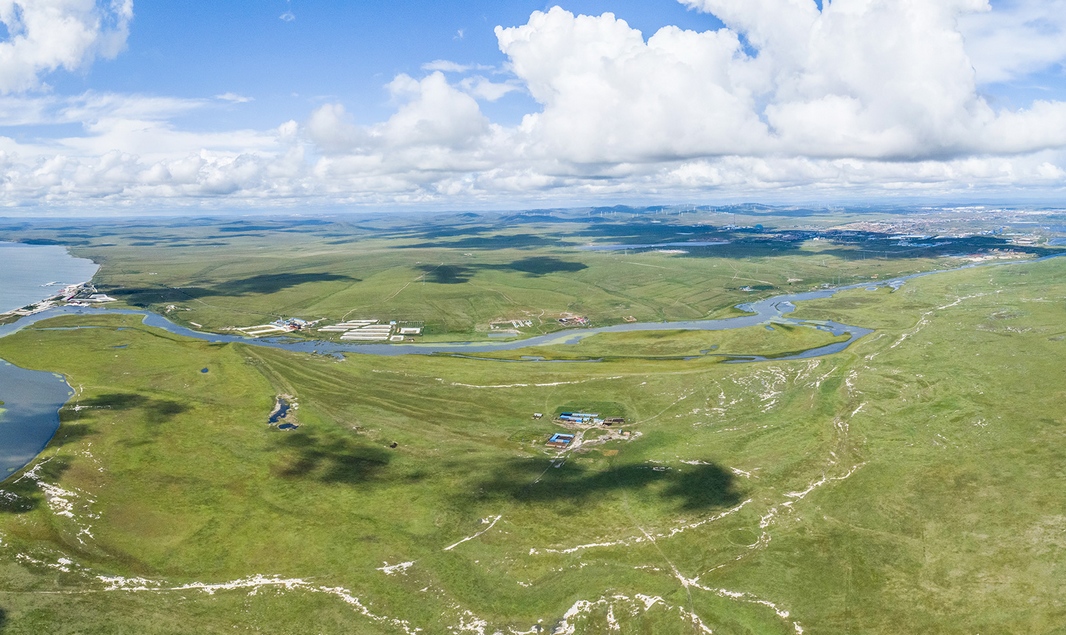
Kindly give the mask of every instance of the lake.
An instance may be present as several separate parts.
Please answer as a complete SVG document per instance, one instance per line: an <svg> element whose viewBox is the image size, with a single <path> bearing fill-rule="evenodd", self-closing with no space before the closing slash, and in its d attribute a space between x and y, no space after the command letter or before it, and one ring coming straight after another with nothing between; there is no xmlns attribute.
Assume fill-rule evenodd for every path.
<svg viewBox="0 0 1066 635"><path fill-rule="evenodd" d="M90 260L71 256L65 247L49 245L28 245L17 243L0 242L0 289L0 313L11 311L50 297L60 292L64 286L90 281L100 266Z"/></svg>
<svg viewBox="0 0 1066 635"><path fill-rule="evenodd" d="M26 465L43 450L59 427L59 409L74 394L63 377L52 373L26 370L0 360L0 401L5 402L0 408L0 480Z"/></svg>
<svg viewBox="0 0 1066 635"><path fill-rule="evenodd" d="M59 410L73 393L63 377L51 373L22 369L0 359L0 412L0 480L25 465L35 457L52 438L59 426ZM11 311L48 298L60 292L64 286L90 281L98 269L98 265L89 260L71 256L64 246L30 245L0 242L0 313Z"/></svg>

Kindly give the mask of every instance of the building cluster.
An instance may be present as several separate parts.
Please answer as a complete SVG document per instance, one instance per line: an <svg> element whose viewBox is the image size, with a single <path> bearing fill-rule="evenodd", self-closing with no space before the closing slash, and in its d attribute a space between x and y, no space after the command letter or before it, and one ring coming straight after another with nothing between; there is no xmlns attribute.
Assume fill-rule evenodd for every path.
<svg viewBox="0 0 1066 635"><path fill-rule="evenodd" d="M402 342L410 336L422 335L423 327L393 321L382 323L375 319L361 319L341 322L336 324L319 328L318 332L331 333L341 333L340 339L344 341L369 342Z"/></svg>
<svg viewBox="0 0 1066 635"><path fill-rule="evenodd" d="M594 445L601 445L611 441L622 440L627 441L640 436L639 432L631 434L618 428L626 422L623 417L601 417L599 413L587 412L563 412L555 417L555 423L569 427L576 433L552 433L545 446L556 449L572 449ZM585 440L584 434L594 427L607 428L604 433L592 440ZM538 419L542 418L542 413L534 413L533 418Z"/></svg>
<svg viewBox="0 0 1066 635"><path fill-rule="evenodd" d="M611 417L601 418L599 413L563 412L557 418L558 421L564 423L574 423L588 425L603 425L608 426L617 425L621 425L625 423L625 419L620 417Z"/></svg>
<svg viewBox="0 0 1066 635"><path fill-rule="evenodd" d="M232 329L251 337L260 337L270 335L278 335L291 332L300 331L311 327L318 322L309 321L297 318L281 318L268 324L264 324L247 327L236 328Z"/></svg>
<svg viewBox="0 0 1066 635"><path fill-rule="evenodd" d="M575 435L564 433L554 433L547 442L547 446L559 449L565 449L574 441Z"/></svg>
<svg viewBox="0 0 1066 635"><path fill-rule="evenodd" d="M90 283L67 285L58 293L44 300L1 314L6 315L25 316L39 313L62 304L79 307L86 307L114 301L117 299L102 293L98 293L96 288ZM55 286L60 283L53 282L41 286Z"/></svg>
<svg viewBox="0 0 1066 635"><path fill-rule="evenodd" d="M65 286L61 293L51 300L61 300L72 306L92 306L92 305L116 301L116 299L103 293L99 293L92 283L85 283L83 284Z"/></svg>

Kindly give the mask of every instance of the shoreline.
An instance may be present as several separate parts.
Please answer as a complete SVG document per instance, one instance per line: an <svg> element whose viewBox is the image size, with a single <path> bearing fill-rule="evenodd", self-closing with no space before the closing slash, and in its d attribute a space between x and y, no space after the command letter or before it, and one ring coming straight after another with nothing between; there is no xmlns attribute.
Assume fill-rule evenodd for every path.
<svg viewBox="0 0 1066 635"><path fill-rule="evenodd" d="M13 300L21 303L17 306L0 310L0 325L13 318L17 319L53 308L60 302L71 301L86 295L84 292L91 289L91 293L97 292L92 282L101 268L100 264L88 258L74 256L67 245L34 245L18 242L0 241L0 252L9 251L16 253L33 252L47 256L52 255L46 253L61 250L65 260L54 261L51 268L46 266L39 270L38 263L23 262L18 260L13 264L17 270L21 266L36 275L42 281L32 280L36 287L23 285L22 289L16 289L11 300L7 300L0 294L0 301L10 307ZM40 294L29 300L30 293L25 289L40 288ZM62 277L83 278L88 273L86 280L62 281ZM76 269L85 269L76 273L72 272Z"/></svg>

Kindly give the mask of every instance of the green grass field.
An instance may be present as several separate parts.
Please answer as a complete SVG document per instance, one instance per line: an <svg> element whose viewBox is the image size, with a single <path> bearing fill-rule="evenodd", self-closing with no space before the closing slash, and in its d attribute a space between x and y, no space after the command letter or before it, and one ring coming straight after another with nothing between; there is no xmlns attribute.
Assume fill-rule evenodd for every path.
<svg viewBox="0 0 1066 635"><path fill-rule="evenodd" d="M132 221L82 226L59 224L0 226L0 237L72 244L75 253L103 264L96 281L100 289L130 305L149 308L180 323L210 330L257 325L282 317L337 320L364 318L425 322L425 340L485 339L494 320L528 319L534 325L521 330L528 335L559 330L558 317L564 314L588 315L594 325L619 324L627 317L642 321L686 320L733 315L735 304L787 292L957 266L959 255L1007 247L1031 254L1049 253L1048 247L1012 247L1004 239L990 236L935 240L917 247L902 244L888 233L833 229L829 221L842 222L840 215L778 216L740 216L745 228L726 229L721 224L729 215L710 213L670 216L629 213L604 218L556 211L546 215L362 218ZM585 245L648 244L694 241L729 241L723 245L683 248L681 253L664 253L655 249L599 252L580 249Z"/></svg>
<svg viewBox="0 0 1066 635"><path fill-rule="evenodd" d="M1066 352L1066 259L941 273L911 281L898 290L854 291L800 305L796 318L833 320L877 329L843 353L812 360L727 364L698 352L774 356L830 342L832 335L806 328L596 335L577 345L515 351L505 357L604 358L599 362L546 363L430 356L382 357L349 354L344 360L234 344L213 346L145 327L133 316L66 316L0 339L0 357L20 366L63 373L78 395L63 409L61 430L34 466L0 486L0 632L7 633L459 633L610 633L1054 633L1066 630L1066 420L1063 357ZM215 327L282 301L286 316L307 302L323 314L364 306L436 325L439 334L471 333L498 311L522 306L565 311L584 301L595 320L703 316L756 293L724 291L723 259L560 252L551 257L587 268L536 275L482 267L463 283L426 282L424 295L381 301L415 272L406 261L428 257L380 237L382 253L354 251L350 270L308 254L305 271L357 277L362 283L320 279L271 291L204 293L189 315ZM153 263L134 247L115 247L100 276L114 286L148 274L211 289L274 271L236 251L213 265L165 255ZM561 455L543 443L563 426L531 415L581 407L626 417L630 438L589 444ZM266 421L279 393L296 397L298 430L280 431ZM872 261L860 275L926 268L941 260ZM804 255L734 261L760 278ZM662 279L617 276L626 261L666 267ZM515 262L524 251L478 251L478 262ZM302 247L280 238L278 271ZM467 312L450 313L461 301L460 286L473 295ZM622 311L613 305L623 292L641 298ZM485 310L477 302L494 295L513 298ZM43 328L76 324L98 328L57 331ZM429 299L434 312L409 315Z"/></svg>

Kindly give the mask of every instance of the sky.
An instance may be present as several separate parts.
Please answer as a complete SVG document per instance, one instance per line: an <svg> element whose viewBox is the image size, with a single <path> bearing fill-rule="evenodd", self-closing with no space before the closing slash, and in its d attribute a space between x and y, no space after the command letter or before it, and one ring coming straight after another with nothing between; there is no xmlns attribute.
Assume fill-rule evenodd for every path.
<svg viewBox="0 0 1066 635"><path fill-rule="evenodd" d="M448 209L502 209L627 204L762 202L782 203L1018 201L1061 206L1066 189L1066 0L563 0L557 5L515 0L413 1L233 0L206 3L151 0L0 0L0 215L88 212Z"/></svg>

